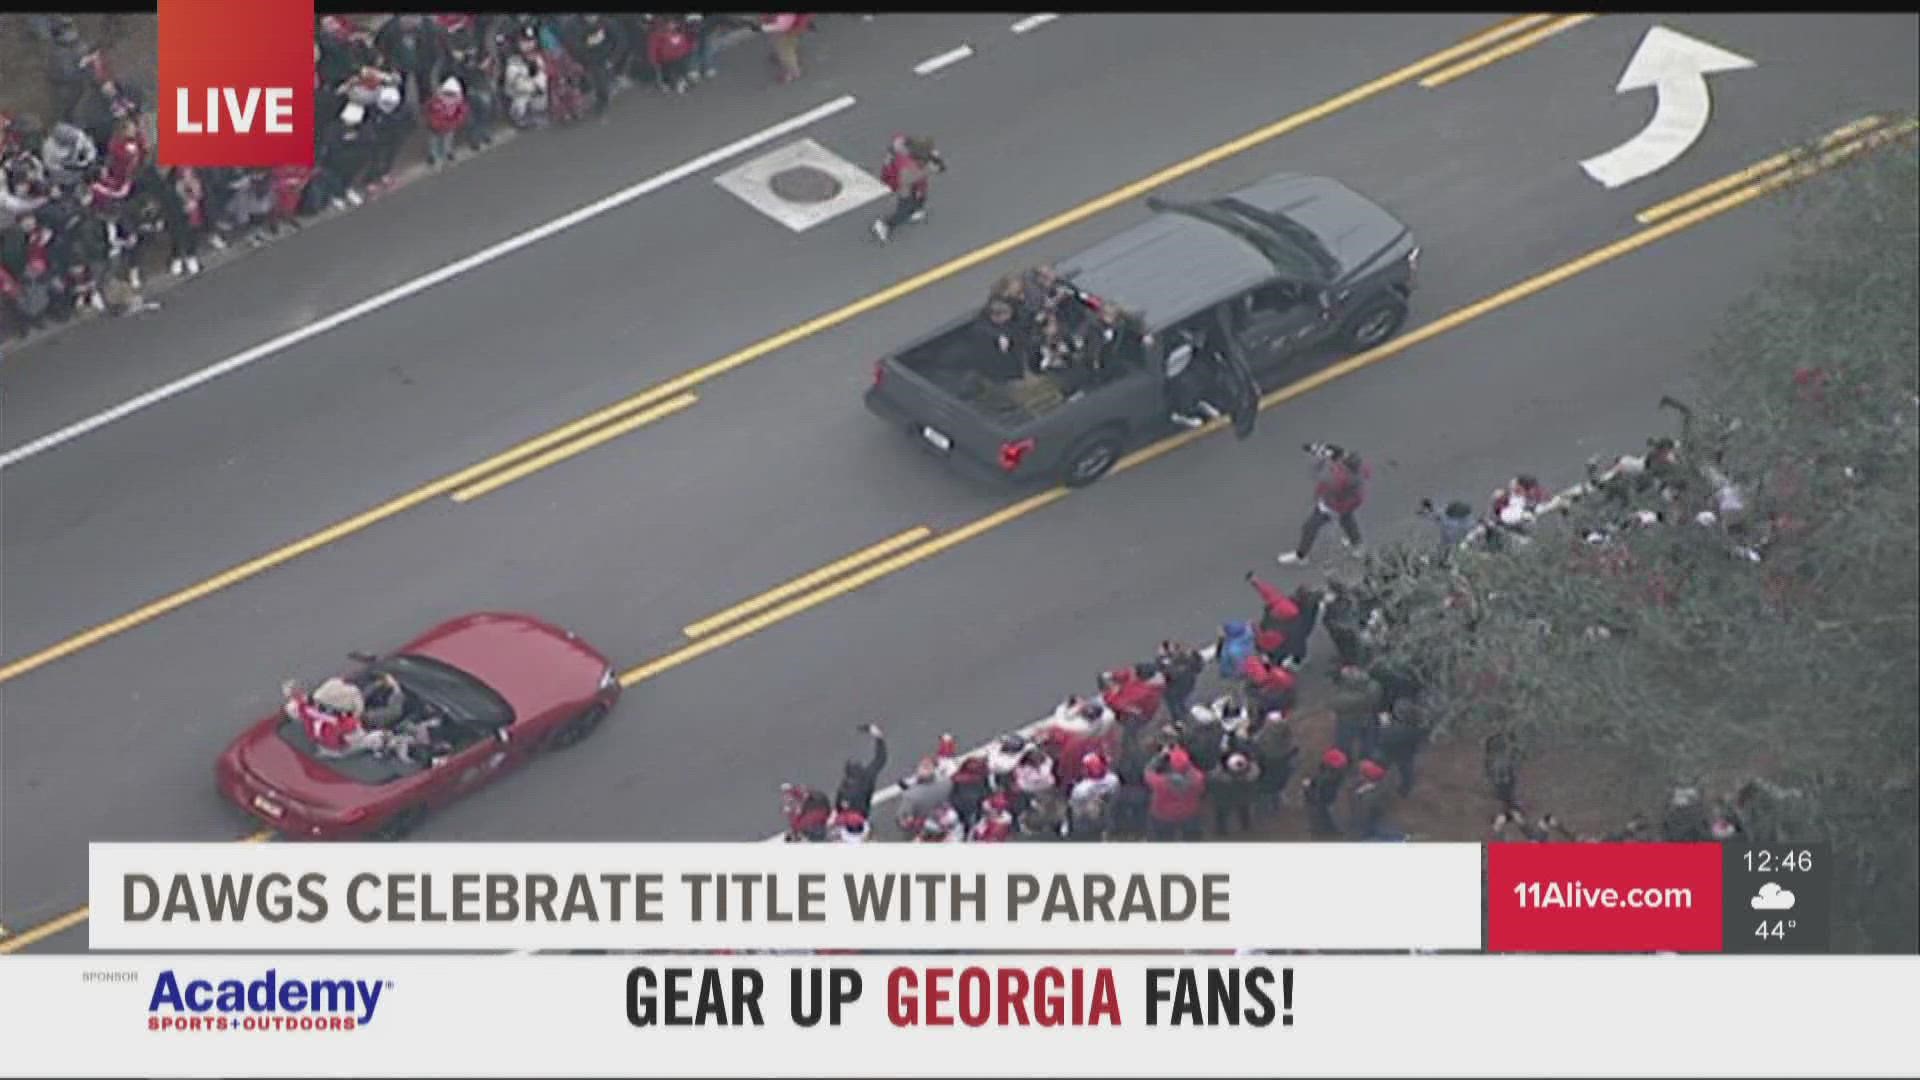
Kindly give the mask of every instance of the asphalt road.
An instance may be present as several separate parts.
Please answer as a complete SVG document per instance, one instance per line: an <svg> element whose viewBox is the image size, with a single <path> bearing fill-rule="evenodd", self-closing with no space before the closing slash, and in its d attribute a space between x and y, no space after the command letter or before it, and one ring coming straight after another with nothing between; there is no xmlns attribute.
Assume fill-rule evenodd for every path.
<svg viewBox="0 0 1920 1080"><path fill-rule="evenodd" d="M0 442L12 447L844 93L859 104L801 133L866 164L894 130L932 131L955 166L935 195L933 223L882 250L865 237L865 209L796 236L712 184L713 169L0 473L0 643L14 661L631 394L945 262L1208 148L1359 86L1483 29L1484 17L1294 15L1271 17L1072 16L1020 38L998 16L890 17L817 34L810 79L777 91L758 86L757 56L741 53L722 82L680 102L628 97L608 124L528 140L193 283L153 317L84 326L8 363ZM1569 483L1587 454L1637 445L1732 301L1753 285L1785 238L1779 199L1728 212L1268 411L1253 441L1207 438L637 685L589 750L548 760L428 823L425 839L725 839L769 832L782 779L830 780L860 721L882 719L908 759L945 730L972 744L1023 721L1169 634L1195 635L1248 608L1241 570L1271 567L1309 501L1299 442L1327 437L1363 449L1378 470L1366 523L1382 535L1408 530L1418 496L1477 498L1518 468ZM441 497L0 686L0 919L16 933L84 902L86 840L232 838L250 829L211 789L211 759L287 674L324 674L351 648L380 648L464 609L524 607L579 630L623 662L637 665L683 646L683 626L916 524L950 531L1017 498L961 481L859 406L873 356L977 299L991 277L1108 235L1145 215L1137 200L782 348L698 388L694 406L464 504ZM1281 170L1335 175L1410 222L1425 248L1414 326L1629 234L1637 211L1868 113L1917 107L1913 16L1677 16L1666 23L1757 60L1757 69L1716 76L1712 126L1688 155L1652 179L1608 193L1575 167L1645 124L1649 95L1612 92L1649 19L1605 16L1434 90L1404 84L1175 183L1169 193L1217 192ZM911 65L966 40L978 55L930 78ZM78 929L40 947L84 948Z"/></svg>

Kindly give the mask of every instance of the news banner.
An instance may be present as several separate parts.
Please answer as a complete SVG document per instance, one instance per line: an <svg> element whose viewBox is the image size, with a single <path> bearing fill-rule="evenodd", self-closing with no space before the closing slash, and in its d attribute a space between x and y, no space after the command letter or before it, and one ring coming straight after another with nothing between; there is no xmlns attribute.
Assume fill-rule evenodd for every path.
<svg viewBox="0 0 1920 1080"><path fill-rule="evenodd" d="M575 1076L1180 1075L1531 1074L1576 1068L1582 1074L1911 1075L1920 1057L1888 1040L1910 1017L1913 967L1901 958L1827 957L1830 877L1822 848L1758 849L1710 844L1104 845L429 844L92 844L88 956L11 956L0 962L6 1076L394 1075ZM1742 1020L1780 1023L1762 1039L1720 1038L1728 1007Z"/></svg>

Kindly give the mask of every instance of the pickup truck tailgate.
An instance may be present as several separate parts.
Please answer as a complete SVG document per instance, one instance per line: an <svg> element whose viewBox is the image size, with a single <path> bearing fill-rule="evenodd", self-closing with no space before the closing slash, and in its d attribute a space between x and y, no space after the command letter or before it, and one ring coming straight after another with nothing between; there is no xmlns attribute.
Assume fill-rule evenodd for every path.
<svg viewBox="0 0 1920 1080"><path fill-rule="evenodd" d="M879 363L876 380L865 396L870 409L880 416L903 427L932 450L943 455L969 459L970 463L992 466L997 462L999 447L1008 435L987 413L941 385L888 357Z"/></svg>

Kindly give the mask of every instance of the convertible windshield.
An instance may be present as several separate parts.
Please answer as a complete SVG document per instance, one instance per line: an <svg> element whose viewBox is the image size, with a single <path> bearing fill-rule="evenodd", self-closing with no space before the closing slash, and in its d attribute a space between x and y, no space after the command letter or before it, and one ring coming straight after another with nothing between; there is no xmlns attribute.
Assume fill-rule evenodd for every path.
<svg viewBox="0 0 1920 1080"><path fill-rule="evenodd" d="M402 654L384 658L371 666L372 675L393 674L407 693L425 700L456 721L478 733L490 734L509 725L513 719L511 707L497 693L474 677L445 663L422 656Z"/></svg>

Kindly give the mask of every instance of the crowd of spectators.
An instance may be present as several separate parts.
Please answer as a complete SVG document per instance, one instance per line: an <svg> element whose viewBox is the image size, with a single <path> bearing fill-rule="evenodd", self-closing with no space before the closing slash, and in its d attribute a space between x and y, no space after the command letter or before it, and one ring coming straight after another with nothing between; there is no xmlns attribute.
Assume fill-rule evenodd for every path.
<svg viewBox="0 0 1920 1080"><path fill-rule="evenodd" d="M315 164L268 169L159 167L153 158L154 128L145 92L114 76L103 51L83 39L73 18L40 16L31 20L46 47L51 116L43 118L0 110L0 340L27 335L90 311L138 312L152 306L142 296L145 275L164 265L174 277L198 274L207 251L267 242L329 208L356 206L390 186L401 151L424 129L428 165L435 168L488 145L502 127L525 129L570 124L605 110L617 89L642 82L674 95L715 76L715 45L730 30L751 29L767 36L777 80L800 76L799 38L812 28L812 16L696 14L457 14L321 17L316 24Z"/></svg>
<svg viewBox="0 0 1920 1080"><path fill-rule="evenodd" d="M1588 461L1585 481L1555 495L1530 474L1519 474L1492 494L1483 512L1458 499L1441 511L1424 499L1420 511L1438 526L1438 550L1415 544L1357 557L1357 572L1338 572L1288 592L1249 571L1245 579L1259 597L1256 615L1226 622L1204 648L1164 640L1151 659L1104 672L1091 693L1070 695L1044 720L967 755L947 736L896 786L881 785L890 752L882 730L871 725L872 756L848 760L835 790L788 784L782 792L789 841L861 842L876 835L923 842L1035 840L1190 840L1247 833L1258 819L1297 804L1315 838L1392 842L1408 839L1397 804L1415 791L1418 759L1453 707L1400 641L1426 605L1462 603L1461 584L1445 595L1397 587L1422 565L1450 570L1463 551L1506 552L1537 542L1552 521L1567 526L1561 538L1593 553L1601 569L1620 570L1627 558L1621 537L1633 530L1664 527L1713 529L1733 559L1758 563L1790 521L1752 518L1744 485L1726 475L1716 457L1698 461L1686 453L1691 433L1648 439L1646 452ZM1677 788L1667 808L1607 832L1580 833L1519 799L1519 754L1505 735L1495 731L1480 748L1487 793L1498 807L1489 836L1499 840L1727 840L1746 833L1759 805L1793 795L1756 780L1727 797L1707 799L1696 785ZM1330 645L1331 689L1303 711L1302 675L1317 633ZM1689 428L1692 416L1683 404L1663 397ZM874 816L884 800L891 800L884 826ZM1315 741L1330 718L1330 739Z"/></svg>

